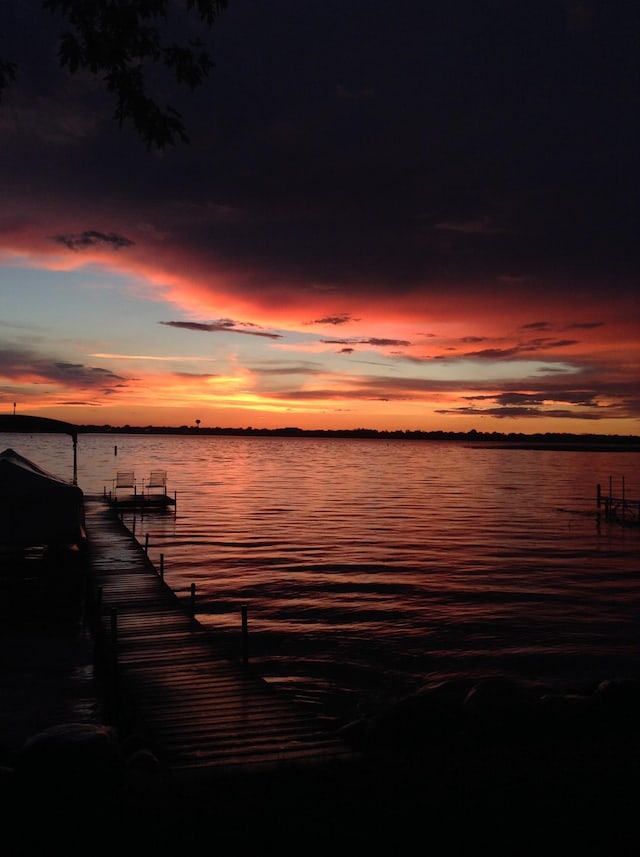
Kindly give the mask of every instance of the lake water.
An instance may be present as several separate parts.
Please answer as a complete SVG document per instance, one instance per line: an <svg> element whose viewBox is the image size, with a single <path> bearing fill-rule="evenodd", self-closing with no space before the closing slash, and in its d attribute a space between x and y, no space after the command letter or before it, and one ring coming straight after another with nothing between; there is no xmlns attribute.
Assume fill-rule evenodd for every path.
<svg viewBox="0 0 640 857"><path fill-rule="evenodd" d="M78 441L78 483L88 496L110 489L117 470L133 470L141 483L153 469L167 469L169 493L177 495L176 511L124 517L157 566L162 555L166 580L187 599L191 582L197 585L197 617L234 656L241 657L241 606L248 605L249 656L262 674L322 714L362 714L433 680L504 675L542 689L582 689L611 676L640 676L640 528L600 522L596 514L597 485L619 497L640 498L638 453L486 448L457 443L367 439L81 434ZM62 478L72 479L72 443L66 435L3 435L0 446L12 448Z"/></svg>

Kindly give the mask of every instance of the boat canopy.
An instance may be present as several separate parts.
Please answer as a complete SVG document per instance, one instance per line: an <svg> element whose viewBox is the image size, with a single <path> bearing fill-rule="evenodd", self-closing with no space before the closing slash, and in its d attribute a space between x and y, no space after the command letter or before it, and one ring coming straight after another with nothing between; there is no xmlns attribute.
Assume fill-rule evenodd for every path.
<svg viewBox="0 0 640 857"><path fill-rule="evenodd" d="M48 433L67 434L71 436L73 441L73 483L77 485L77 454L78 426L61 420L13 413L15 414L0 414L0 432L35 433Z"/></svg>
<svg viewBox="0 0 640 857"><path fill-rule="evenodd" d="M79 545L85 542L84 517L84 494L76 484L62 480L46 471L8 447L0 455L0 546Z"/></svg>
<svg viewBox="0 0 640 857"><path fill-rule="evenodd" d="M70 423L56 419L19 414L0 414L0 431L7 432L54 433L69 434L76 439L78 432L78 427Z"/></svg>

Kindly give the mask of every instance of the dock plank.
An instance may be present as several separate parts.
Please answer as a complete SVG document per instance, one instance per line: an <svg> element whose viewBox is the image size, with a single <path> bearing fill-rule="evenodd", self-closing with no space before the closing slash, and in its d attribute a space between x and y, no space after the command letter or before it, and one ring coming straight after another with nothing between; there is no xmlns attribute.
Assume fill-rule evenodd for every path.
<svg viewBox="0 0 640 857"><path fill-rule="evenodd" d="M85 498L90 582L97 596L99 614L96 619L101 634L110 640L115 626L115 658L118 686L161 761L178 777L279 767L352 758L353 752L337 734L322 730L315 718L255 673L249 665L231 660L223 653L216 651L211 635L192 617L156 571L142 547L102 498Z"/></svg>

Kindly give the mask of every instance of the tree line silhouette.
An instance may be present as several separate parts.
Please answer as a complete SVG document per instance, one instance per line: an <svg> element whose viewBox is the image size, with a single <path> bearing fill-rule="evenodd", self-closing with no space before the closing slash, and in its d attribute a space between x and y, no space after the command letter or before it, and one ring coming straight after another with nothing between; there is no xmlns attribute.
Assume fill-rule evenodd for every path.
<svg viewBox="0 0 640 857"><path fill-rule="evenodd" d="M296 427L266 428L242 427L203 427L199 419L194 426L182 425L177 427L157 426L130 426L92 425L78 426L79 432L87 433L147 434L231 436L341 438L364 439L444 441L493 444L500 443L515 446L519 445L548 447L553 446L584 447L609 447L640 450L640 436L557 433L553 432L528 434L517 432L484 432L473 429L468 431L382 430L361 428L349 429L304 429Z"/></svg>

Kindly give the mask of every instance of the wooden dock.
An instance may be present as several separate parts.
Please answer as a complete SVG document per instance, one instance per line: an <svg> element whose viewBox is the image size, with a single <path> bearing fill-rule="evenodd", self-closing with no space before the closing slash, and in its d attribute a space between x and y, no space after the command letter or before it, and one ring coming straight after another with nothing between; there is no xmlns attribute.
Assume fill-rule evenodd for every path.
<svg viewBox="0 0 640 857"><path fill-rule="evenodd" d="M177 501L175 494L171 496L165 493L159 494L132 493L127 495L105 495L108 501L115 510L119 511L142 510L166 510L170 508L176 509Z"/></svg>
<svg viewBox="0 0 640 857"><path fill-rule="evenodd" d="M114 718L139 734L164 765L177 777L200 777L227 772L288 767L307 763L353 758L353 752L336 733L322 729L315 719L253 672L241 659L236 662L215 650L211 636L193 617L157 572L141 546L119 520L105 499L85 498L93 623L103 666L113 692Z"/></svg>
<svg viewBox="0 0 640 857"><path fill-rule="evenodd" d="M165 510L171 507L176 507L177 499L176 492L171 496L167 491L167 470L152 470L148 479L138 480L134 471L118 471L112 485L111 489L104 488L104 495L112 506L119 510L147 510L160 509ZM137 490L140 484L142 490Z"/></svg>

